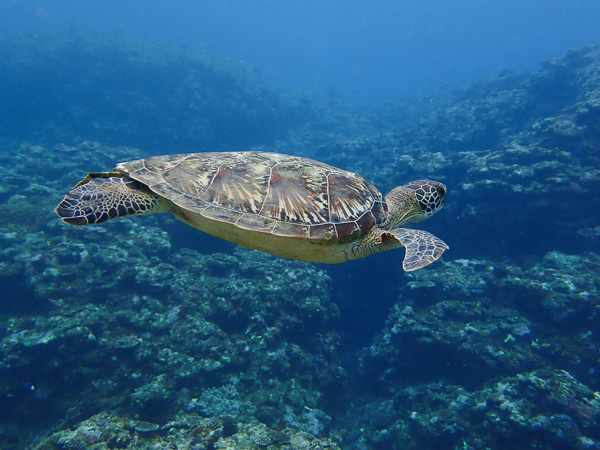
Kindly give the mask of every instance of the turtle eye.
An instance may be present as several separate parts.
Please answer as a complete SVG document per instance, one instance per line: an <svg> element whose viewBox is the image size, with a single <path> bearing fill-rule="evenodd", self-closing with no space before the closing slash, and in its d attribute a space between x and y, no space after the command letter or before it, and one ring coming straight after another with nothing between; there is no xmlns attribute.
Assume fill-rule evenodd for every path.
<svg viewBox="0 0 600 450"><path fill-rule="evenodd" d="M437 195L436 204L436 208L438 208L445 204L447 194L445 186L441 185L436 188Z"/></svg>

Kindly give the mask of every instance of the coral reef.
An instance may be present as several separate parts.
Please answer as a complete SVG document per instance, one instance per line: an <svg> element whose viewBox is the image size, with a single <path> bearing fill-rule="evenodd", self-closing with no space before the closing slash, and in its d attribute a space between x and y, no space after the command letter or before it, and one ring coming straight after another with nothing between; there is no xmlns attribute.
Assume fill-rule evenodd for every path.
<svg viewBox="0 0 600 450"><path fill-rule="evenodd" d="M557 370L542 370L520 373L497 382L491 382L475 390L468 390L462 386L440 381L407 386L399 389L392 395L392 399L382 404L369 405L349 419L354 427L345 429L348 436L358 437L374 448L467 448L472 449L495 448L566 448L581 449L598 447L598 430L597 421L600 410L600 393L592 391L572 376L569 372Z"/></svg>
<svg viewBox="0 0 600 450"><path fill-rule="evenodd" d="M552 252L528 268L476 260L458 260L444 263L444 270L415 272L408 276L413 279L401 289L400 300L394 306L382 331L369 346L358 352L361 375L380 396L382 391L395 401L397 436L387 435L385 442L399 441L424 446L438 446L445 441L449 448L467 443L470 448L505 445L523 438L548 448L575 447L580 439L597 439L600 430L593 419L581 420L579 406L592 418L600 412L600 403L591 389L598 389L596 377L598 344L596 340L600 280L593 272L600 262L598 255L575 256ZM490 420L492 416L500 428L492 433L475 431L477 422L469 414L480 414ZM560 421L572 431L551 438L546 433ZM465 439L467 430L483 440L478 444ZM509 418L502 412L486 412L489 407L512 412ZM548 407L560 396L560 408ZM508 399L498 393L499 389L513 395ZM439 442L420 440L438 436ZM488 423L482 425L487 431L493 426ZM541 418L550 411L555 415ZM418 398L427 399L420 405ZM425 407L426 413L415 405Z"/></svg>
<svg viewBox="0 0 600 450"><path fill-rule="evenodd" d="M70 449L128 449L151 448L159 449L178 448L203 449L207 448L220 449L253 449L270 448L293 449L341 449L335 442L327 438L319 439L308 433L288 428L278 431L269 429L263 424L255 422L248 423L240 422L230 417L215 417L203 418L199 416L183 415L161 426L148 422L128 419L105 413L94 416L76 425L72 429L55 433L36 446L35 450Z"/></svg>

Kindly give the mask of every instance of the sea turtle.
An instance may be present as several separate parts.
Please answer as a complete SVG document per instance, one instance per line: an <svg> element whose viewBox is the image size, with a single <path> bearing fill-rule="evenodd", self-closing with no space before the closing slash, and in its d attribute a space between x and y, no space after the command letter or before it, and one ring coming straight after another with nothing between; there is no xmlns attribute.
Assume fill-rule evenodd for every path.
<svg viewBox="0 0 600 450"><path fill-rule="evenodd" d="M407 248L402 267L407 271L419 269L438 259L448 247L442 240L425 231L398 227L403 224L427 219L444 205L446 198L446 186L440 182L425 180L414 181L395 188L385 197L369 182L359 175L306 158L274 153L250 152L199 153L158 156L119 164L112 172L90 173L68 193L56 209L56 213L66 224L79 225L95 224L117 217L168 211L189 225L214 236L248 247L290 259L328 263L338 263L364 257L373 253L401 247Z"/></svg>

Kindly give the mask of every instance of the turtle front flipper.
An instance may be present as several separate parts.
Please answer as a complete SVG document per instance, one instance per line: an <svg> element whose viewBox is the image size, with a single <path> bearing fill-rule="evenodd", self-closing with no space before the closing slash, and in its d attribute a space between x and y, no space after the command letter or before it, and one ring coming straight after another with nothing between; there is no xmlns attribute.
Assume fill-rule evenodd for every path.
<svg viewBox="0 0 600 450"><path fill-rule="evenodd" d="M345 259L349 260L361 258L368 256L374 253L405 247L405 257L403 261L403 269L406 271L413 271L424 267L436 260L442 255L445 250L449 248L447 244L427 231L403 228L397 228L390 230L384 230L380 228L374 227L363 240L357 241L349 244L344 251Z"/></svg>
<svg viewBox="0 0 600 450"><path fill-rule="evenodd" d="M449 248L447 244L429 232L421 230L400 228L384 232L383 239L397 239L404 248L406 252L403 262L403 269L406 271L413 271L424 267L428 265L439 258L445 250Z"/></svg>
<svg viewBox="0 0 600 450"><path fill-rule="evenodd" d="M148 214L164 210L164 199L151 191L147 186L118 172L107 172L103 173L91 173L66 194L64 198L55 210L58 215L65 223L73 225L84 225L100 223L113 218L134 215Z"/></svg>

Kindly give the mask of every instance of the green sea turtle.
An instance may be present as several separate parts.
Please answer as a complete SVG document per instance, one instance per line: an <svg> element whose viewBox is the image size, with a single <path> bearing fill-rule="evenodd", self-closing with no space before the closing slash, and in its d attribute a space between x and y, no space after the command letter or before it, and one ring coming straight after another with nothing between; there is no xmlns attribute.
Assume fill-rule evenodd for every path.
<svg viewBox="0 0 600 450"><path fill-rule="evenodd" d="M395 188L385 197L370 183L361 176L310 159L266 152L225 152L184 154L152 157L119 164L113 172L90 173L68 193L55 210L66 224L79 225L95 224L117 217L168 211L189 225L214 236L248 247L290 259L328 263L338 263L364 257L374 253L401 247L407 248L402 268L408 271L419 269L438 259L448 247L443 241L426 231L400 228L402 224L424 220L439 210L446 201L446 187L441 182L420 179Z"/></svg>

